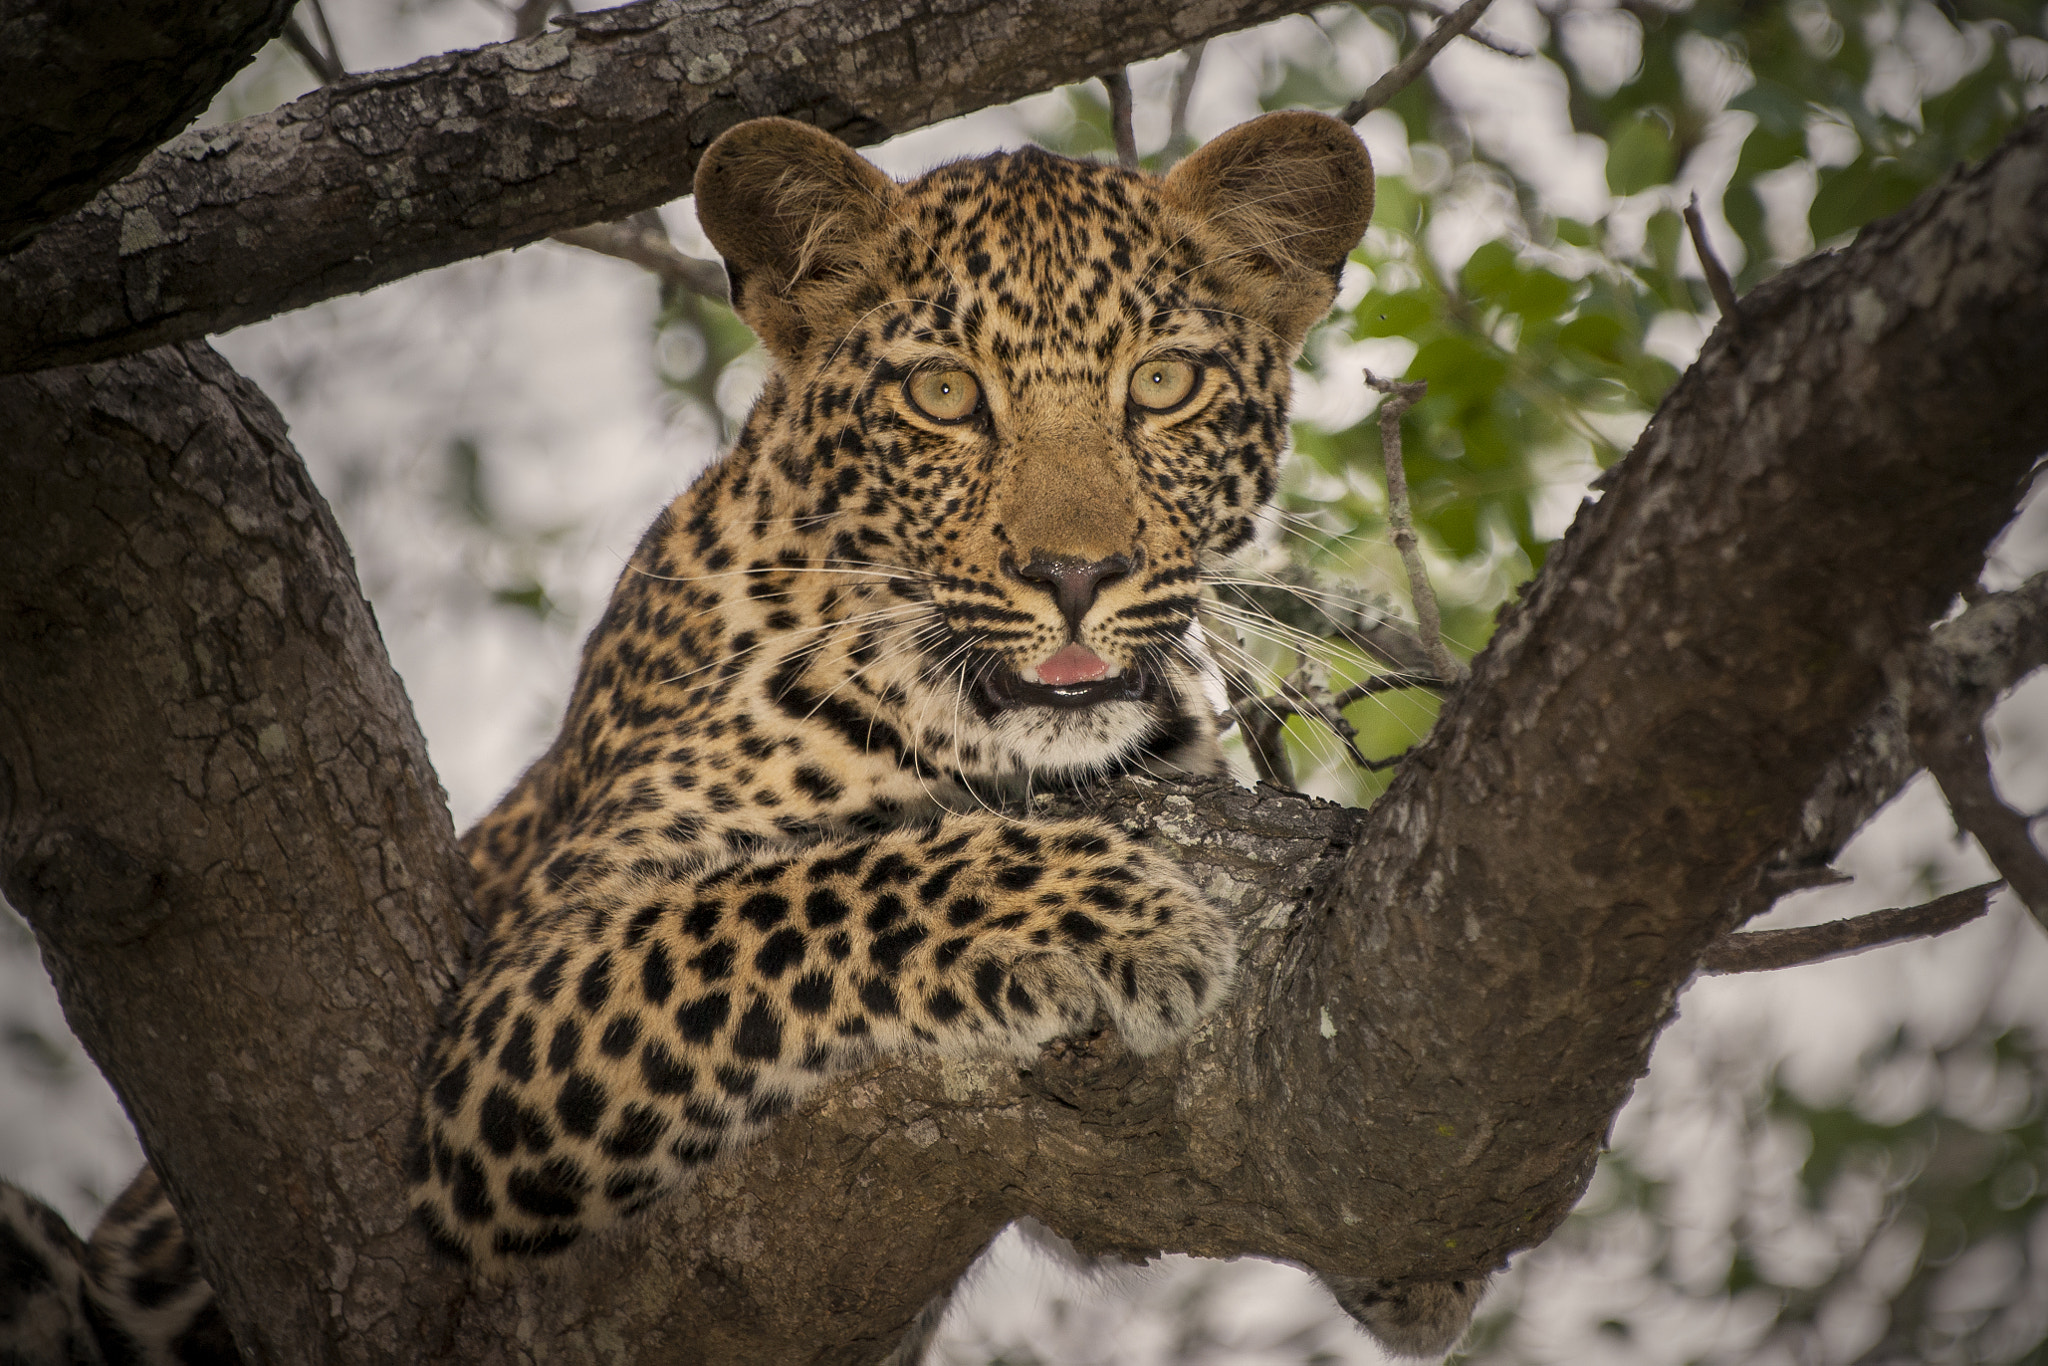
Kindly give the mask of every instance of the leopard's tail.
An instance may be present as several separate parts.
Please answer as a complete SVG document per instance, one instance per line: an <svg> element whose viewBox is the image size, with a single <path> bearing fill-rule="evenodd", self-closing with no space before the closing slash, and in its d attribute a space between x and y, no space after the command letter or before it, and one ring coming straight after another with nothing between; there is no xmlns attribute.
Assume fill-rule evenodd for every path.
<svg viewBox="0 0 2048 1366"><path fill-rule="evenodd" d="M0 1181L0 1362L10 1366L106 1366L130 1362L145 1366L235 1366L241 1359L209 1285L199 1272L193 1250L153 1168L146 1165L101 1219L89 1243L82 1243L55 1210L16 1187Z"/></svg>

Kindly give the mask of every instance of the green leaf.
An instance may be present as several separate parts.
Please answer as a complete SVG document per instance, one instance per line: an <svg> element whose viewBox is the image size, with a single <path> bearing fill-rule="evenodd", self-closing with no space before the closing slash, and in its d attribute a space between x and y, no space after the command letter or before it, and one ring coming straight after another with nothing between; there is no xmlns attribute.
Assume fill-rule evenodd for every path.
<svg viewBox="0 0 2048 1366"><path fill-rule="evenodd" d="M1627 334L1621 322L1611 315L1583 314L1565 325L1559 332L1558 343L1561 349L1576 351L1609 364L1619 364L1625 359L1622 344Z"/></svg>
<svg viewBox="0 0 2048 1366"><path fill-rule="evenodd" d="M1819 186L1809 211L1809 224L1816 243L1822 243L1904 208L1920 190L1921 183L1893 158L1874 159L1866 153L1848 166L1821 170Z"/></svg>
<svg viewBox="0 0 2048 1366"><path fill-rule="evenodd" d="M1468 260L1460 276L1461 288L1470 299L1502 304L1518 282L1519 272L1513 251L1505 243L1493 241L1481 245Z"/></svg>
<svg viewBox="0 0 2048 1366"><path fill-rule="evenodd" d="M1760 200L1749 186L1732 183L1722 202L1723 215L1742 241L1748 258L1745 275L1768 259L1770 254L1764 211Z"/></svg>
<svg viewBox="0 0 2048 1366"><path fill-rule="evenodd" d="M1428 323L1435 314L1435 300L1419 291L1406 291L1396 294L1368 293L1354 311L1353 335L1358 338L1409 335Z"/></svg>
<svg viewBox="0 0 2048 1366"><path fill-rule="evenodd" d="M1756 84L1732 98L1728 108L1753 113L1758 119L1758 130L1777 138L1796 138L1803 152L1808 101L1793 91L1773 81L1759 80Z"/></svg>
<svg viewBox="0 0 2048 1366"><path fill-rule="evenodd" d="M1645 114L1623 125L1610 140L1606 174L1610 190L1618 196L1628 196L1668 182L1673 172L1675 159L1669 132L1661 119Z"/></svg>
<svg viewBox="0 0 2048 1366"><path fill-rule="evenodd" d="M1595 244L1596 228L1578 220L1567 218L1558 218L1555 224L1555 230L1558 240L1579 248L1590 248Z"/></svg>
<svg viewBox="0 0 2048 1366"><path fill-rule="evenodd" d="M1451 501L1426 518L1427 527L1452 553L1460 557L1469 557L1478 550L1478 518L1476 505L1468 500ZM1419 491L1426 497L1428 491Z"/></svg>
<svg viewBox="0 0 2048 1366"><path fill-rule="evenodd" d="M1785 131L1779 130L1760 120L1745 140L1738 158L1735 179L1745 182L1757 175L1782 168L1805 154L1806 144L1803 127Z"/></svg>
<svg viewBox="0 0 2048 1366"><path fill-rule="evenodd" d="M1391 229L1413 237L1421 224L1422 201L1404 176L1388 176L1378 180L1375 187L1372 221L1375 226Z"/></svg>
<svg viewBox="0 0 2048 1366"><path fill-rule="evenodd" d="M1568 307L1575 291L1574 283L1552 272L1538 268L1523 272L1508 298L1507 305L1509 310L1531 321L1544 320L1558 316Z"/></svg>
<svg viewBox="0 0 2048 1366"><path fill-rule="evenodd" d="M1418 351L1407 372L1409 378L1427 380L1431 385L1430 399L1445 401L1460 410L1490 394L1506 375L1506 361L1492 348L1468 336L1454 335L1438 338L1427 343Z"/></svg>
<svg viewBox="0 0 2048 1366"><path fill-rule="evenodd" d="M1646 243L1657 271L1669 278L1676 274L1679 243L1684 230L1679 214L1667 208L1658 210L1646 223Z"/></svg>
<svg viewBox="0 0 2048 1366"><path fill-rule="evenodd" d="M536 581L528 580L524 582L503 586L493 591L492 600L498 604L521 610L541 619L549 618L557 608L543 586Z"/></svg>

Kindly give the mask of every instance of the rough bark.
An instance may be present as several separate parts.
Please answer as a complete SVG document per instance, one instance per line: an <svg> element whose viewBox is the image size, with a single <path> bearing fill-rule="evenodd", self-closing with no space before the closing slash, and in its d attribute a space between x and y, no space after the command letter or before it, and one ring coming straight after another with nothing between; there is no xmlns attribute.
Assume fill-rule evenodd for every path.
<svg viewBox="0 0 2048 1366"><path fill-rule="evenodd" d="M240 1340L261 1360L321 1360L308 1345L361 1337L357 1359L399 1359L394 1324L418 1341L458 1283L419 1264L398 1167L416 1100L412 1071L441 997L461 963L468 875L404 692L390 669L344 542L266 399L203 345L0 383L0 694L0 888L35 928L72 1025L119 1092L189 1224Z"/></svg>
<svg viewBox="0 0 2048 1366"><path fill-rule="evenodd" d="M0 163L8 172L0 187L0 253L12 251L45 224L84 205L102 187L133 170L143 157L202 113L212 97L285 24L292 0L234 0L198 6L175 0L96 0L92 3L10 5L0 12Z"/></svg>
<svg viewBox="0 0 2048 1366"><path fill-rule="evenodd" d="M1740 341L1717 334L1597 503L1583 513L1393 787L1369 813L1349 813L1267 791L1126 784L1109 810L1157 832L1246 926L1245 988L1179 1055L1136 1065L1107 1037L1054 1050L1032 1068L899 1063L844 1081L742 1158L643 1224L550 1268L452 1292L393 1225L410 1059L452 961L455 873L414 736L323 513L285 456L268 407L193 350L0 383L0 422L19 432L0 540L12 602L4 683L7 886L39 929L75 1021L138 1114L251 1342L299 1344L291 1357L343 1361L432 1352L447 1360L868 1361L1007 1219L1031 1212L1092 1250L1266 1253L1345 1275L1445 1278L1485 1269L1551 1231L1577 1197L1612 1119L1705 945L1728 929L1901 659L1971 575L2048 435L2048 114L2036 114L2000 152L1839 253L1792 269L1744 300ZM354 764L386 797L334 776Z"/></svg>
<svg viewBox="0 0 2048 1366"><path fill-rule="evenodd" d="M184 135L0 267L0 373L85 362L200 336L591 222L617 219L689 194L698 152L731 124L772 113L812 121L858 144L1030 94L1309 6L1302 0L1226 0L1191 6L1176 0L730 0L715 4L651 1L584 16L562 30L346 80L263 115Z"/></svg>

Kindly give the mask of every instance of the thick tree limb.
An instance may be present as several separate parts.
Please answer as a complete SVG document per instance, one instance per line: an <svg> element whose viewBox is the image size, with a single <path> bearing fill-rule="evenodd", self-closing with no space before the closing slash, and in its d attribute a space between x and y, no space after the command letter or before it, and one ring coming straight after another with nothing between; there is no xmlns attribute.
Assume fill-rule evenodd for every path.
<svg viewBox="0 0 2048 1366"><path fill-rule="evenodd" d="M102 187L133 170L144 156L203 112L212 96L286 23L293 0L233 0L198 6L175 0L96 0L78 4L11 4L0 10L0 216L0 254L10 251L51 221L83 205Z"/></svg>
<svg viewBox="0 0 2048 1366"><path fill-rule="evenodd" d="M425 1360L405 1346L432 1340L461 1282L421 1263L398 1168L416 1102L412 1068L462 956L468 875L404 693L389 667L342 538L262 394L199 345L0 384L0 888L35 928L73 1028L114 1083L194 1232L207 1272L252 1360Z"/></svg>
<svg viewBox="0 0 2048 1366"><path fill-rule="evenodd" d="M1773 970L1827 961L1877 947L1945 933L1977 919L1987 912L1991 896L2005 884L1992 882L1949 894L1922 905L1882 910L1855 917L1807 926L1729 934L1712 944L1701 957L1699 969L1709 975Z"/></svg>
<svg viewBox="0 0 2048 1366"><path fill-rule="evenodd" d="M194 350L0 384L0 424L12 433L4 546L5 885L37 926L80 1029L122 1089L189 1207L237 1323L275 1354L333 1359L580 1360L628 1343L638 1361L850 1361L870 1358L1005 1220L1028 1211L1092 1249L1262 1252L1351 1276L1461 1277L1545 1236L1567 1212L1680 987L1801 820L1808 794L1883 693L1888 669L1965 582L2048 434L2048 114L2035 114L1998 154L1840 252L1790 269L1746 298L1743 349L1711 340L1599 502L1583 514L1379 806L1359 815L1264 791L1127 784L1116 812L1156 829L1245 925L1245 987L1179 1056L1132 1065L1109 1038L1054 1051L1031 1069L910 1062L854 1077L644 1226L549 1269L453 1292L396 1232L396 1134L411 1106L402 1066L447 977L460 917L433 888L459 884L409 728L375 651L335 541L260 400Z"/></svg>
<svg viewBox="0 0 2048 1366"><path fill-rule="evenodd" d="M341 81L272 112L182 137L0 268L0 372L78 363L199 336L595 221L615 220L689 194L698 152L723 129L746 118L774 113L812 121L858 144L1076 80L1307 7L1303 0L1239 0L1193 7L1170 0L948 0L815 0L811 3L649 1L583 16L554 32Z"/></svg>

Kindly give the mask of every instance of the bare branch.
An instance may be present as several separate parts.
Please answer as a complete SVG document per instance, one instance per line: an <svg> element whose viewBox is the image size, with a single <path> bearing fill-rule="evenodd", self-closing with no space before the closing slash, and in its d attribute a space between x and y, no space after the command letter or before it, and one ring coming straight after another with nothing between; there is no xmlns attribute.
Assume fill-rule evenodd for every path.
<svg viewBox="0 0 2048 1366"><path fill-rule="evenodd" d="M564 0L522 0L510 8L516 38L525 38L533 36L545 30L550 16L558 9L564 7Z"/></svg>
<svg viewBox="0 0 2048 1366"><path fill-rule="evenodd" d="M674 247L656 211L648 210L617 222L590 225L553 234L554 241L628 261L658 276L666 286L683 289L723 304L729 302L725 269L719 262L691 256Z"/></svg>
<svg viewBox="0 0 2048 1366"><path fill-rule="evenodd" d="M72 364L220 331L467 257L526 244L567 228L620 218L688 194L700 150L738 117L778 114L808 121L858 145L1186 47L1189 43L1305 8L1304 0L1236 0L1195 10L1176 0L979 0L949 8L842 0L778 7L723 0L681 6L647 1L588 13L524 40L429 58L397 70L357 75L262 115L180 136L120 184L0 263L0 372Z"/></svg>
<svg viewBox="0 0 2048 1366"><path fill-rule="evenodd" d="M2048 861L2031 839L2029 819L1998 797L1990 768L1982 718L1996 696L1964 700L1955 689L1942 688L1940 679L1923 676L1916 679L1908 728L1916 752L1939 784L1958 826L1976 838L1994 865L2039 922L2048 929Z"/></svg>
<svg viewBox="0 0 2048 1366"><path fill-rule="evenodd" d="M1466 666L1452 655L1442 642L1440 612L1420 553L1419 538L1413 524L1402 458L1400 423L1403 414L1426 393L1426 382L1405 382L1380 379L1366 370L1365 383L1384 396L1378 415L1389 501L1388 518L1390 536L1402 559L1408 577L1423 649L1427 652L1437 678L1458 682L1468 676Z"/></svg>
<svg viewBox="0 0 2048 1366"><path fill-rule="evenodd" d="M1475 26L1465 35L1472 41L1501 55L1520 60L1531 59L1535 55L1531 50L1495 36ZM1438 19L1446 19L1452 16L1453 11L1430 0L1372 0L1373 4L1407 12L1427 14Z"/></svg>
<svg viewBox="0 0 2048 1366"><path fill-rule="evenodd" d="M1729 275L1710 244L1700 210L1698 196L1695 191L1683 214L1711 294L1721 315L1733 324L1739 325L1737 298Z"/></svg>
<svg viewBox="0 0 2048 1366"><path fill-rule="evenodd" d="M1905 700L1911 692L1910 680L1882 698L1827 767L1803 805L1796 832L1738 898L1737 923L1761 912L1781 897L1806 888L1847 880L1827 866L1841 847L1923 767L1907 731ZM2042 574L2011 591L1981 595L1960 615L1934 628L1924 646L1929 659L1921 667L1949 678L1967 678L1974 690L1996 697L2048 662L2048 574ZM1933 711L1940 716L1963 704L1945 698Z"/></svg>
<svg viewBox="0 0 2048 1366"><path fill-rule="evenodd" d="M96 0L81 4L0 4L0 175L0 255L26 242L45 226L88 203L98 191L131 171L155 148L203 112L212 96L283 26L291 12L291 0L227 0L201 5L164 4L157 0Z"/></svg>
<svg viewBox="0 0 2048 1366"><path fill-rule="evenodd" d="M1983 721L2000 696L2034 669L2048 664L2048 574L2042 574L2009 592L1985 595L1954 620L1938 628L1913 667L1908 682L1909 711L1904 726L1913 751L1938 781L1959 825L1979 840L1994 864L2038 920L2048 927L2048 862L2031 839L2028 817L2005 804L1998 796L1989 767Z"/></svg>
<svg viewBox="0 0 2048 1366"><path fill-rule="evenodd" d="M1113 133L1119 164L1127 169L1136 169L1139 164L1134 128L1133 97L1126 68L1120 67L1100 77L1108 95Z"/></svg>
<svg viewBox="0 0 2048 1366"><path fill-rule="evenodd" d="M1412 684L1378 679L1333 698L1309 678L1306 664L1280 683L1277 693L1263 698L1246 697L1232 708L1256 767L1265 782L1298 791L1280 735L1288 716L1301 716L1327 729L1343 746L1350 760L1364 771L1382 771L1398 764L1406 751L1380 760L1366 757L1359 746L1355 727L1343 713L1343 707L1371 693Z"/></svg>
<svg viewBox="0 0 2048 1366"><path fill-rule="evenodd" d="M1822 962L1890 944L1942 934L1985 915L1992 895L2006 884L1995 881L1950 894L1921 905L1883 910L1856 917L1809 926L1728 934L1708 947L1700 960L1700 971L1712 975L1771 970Z"/></svg>
<svg viewBox="0 0 2048 1366"><path fill-rule="evenodd" d="M286 43L303 62L321 84L329 85L341 79L346 74L339 66L307 33L296 17L287 20L281 35Z"/></svg>
<svg viewBox="0 0 2048 1366"><path fill-rule="evenodd" d="M1184 61L1174 78L1170 100L1168 140L1165 151L1166 160L1173 161L1184 155L1193 143L1187 128L1188 108L1206 50L1206 41L1191 44L1183 53Z"/></svg>
<svg viewBox="0 0 2048 1366"><path fill-rule="evenodd" d="M1355 123L1371 111L1384 105L1416 78L1451 40L1469 31L1493 0L1467 0L1459 8L1435 27L1414 50L1370 86L1366 92L1346 106L1339 117L1348 123Z"/></svg>
<svg viewBox="0 0 2048 1366"><path fill-rule="evenodd" d="M334 80L347 73L347 66L342 56L325 11L323 0L305 0L312 13L328 63L337 74Z"/></svg>

